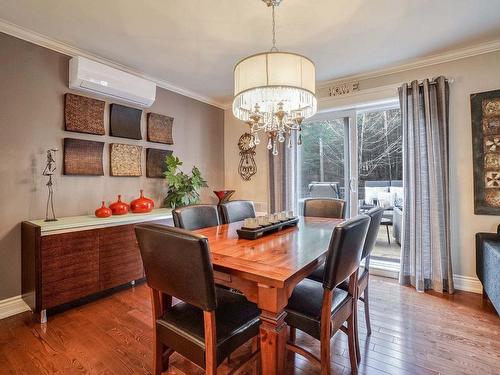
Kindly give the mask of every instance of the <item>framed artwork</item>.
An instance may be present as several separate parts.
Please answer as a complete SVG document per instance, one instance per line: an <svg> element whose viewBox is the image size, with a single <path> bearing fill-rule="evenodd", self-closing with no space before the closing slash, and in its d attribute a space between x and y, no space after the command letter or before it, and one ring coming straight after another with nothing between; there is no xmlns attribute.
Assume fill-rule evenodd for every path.
<svg viewBox="0 0 500 375"><path fill-rule="evenodd" d="M148 148L146 151L146 176L149 178L164 178L164 173L166 170L165 158L170 155L171 155L173 151L160 149Z"/></svg>
<svg viewBox="0 0 500 375"><path fill-rule="evenodd" d="M139 140L142 139L140 124L141 122L142 110L128 107L117 104L110 104L110 136L119 137Z"/></svg>
<svg viewBox="0 0 500 375"><path fill-rule="evenodd" d="M104 142L91 141L71 138L64 138L63 165L63 175L75 175L100 176L104 175L103 168L103 152Z"/></svg>
<svg viewBox="0 0 500 375"><path fill-rule="evenodd" d="M105 103L104 101L68 93L65 96L64 118L65 116L65 130L67 131L100 135L105 135L104 120L104 113Z"/></svg>
<svg viewBox="0 0 500 375"><path fill-rule="evenodd" d="M133 177L142 176L142 169L141 165L142 155L142 146L123 144L118 144L114 143L110 145L110 176Z"/></svg>
<svg viewBox="0 0 500 375"><path fill-rule="evenodd" d="M471 106L473 149L474 195L474 213L486 215L500 215L500 90L471 94Z"/></svg>
<svg viewBox="0 0 500 375"><path fill-rule="evenodd" d="M160 114L152 113L148 113L147 120L147 140L151 142L161 143L166 144L173 145L173 138L172 131L174 118Z"/></svg>

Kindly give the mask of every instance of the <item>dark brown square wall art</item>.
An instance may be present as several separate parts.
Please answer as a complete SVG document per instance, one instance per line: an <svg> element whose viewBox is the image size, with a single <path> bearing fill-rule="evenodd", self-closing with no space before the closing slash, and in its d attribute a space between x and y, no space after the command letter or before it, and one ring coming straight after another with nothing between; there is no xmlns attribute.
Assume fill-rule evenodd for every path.
<svg viewBox="0 0 500 375"><path fill-rule="evenodd" d="M64 139L63 171L64 175L86 175L103 176L103 151L104 143L102 142L91 141L69 138Z"/></svg>
<svg viewBox="0 0 500 375"><path fill-rule="evenodd" d="M137 177L142 175L142 169L141 165L142 155L142 146L123 144L110 144L110 176Z"/></svg>
<svg viewBox="0 0 500 375"><path fill-rule="evenodd" d="M148 113L147 122L147 137L148 141L153 142L166 144L173 145L173 138L172 131L174 118L160 114L152 113Z"/></svg>
<svg viewBox="0 0 500 375"><path fill-rule="evenodd" d="M141 131L140 127L142 110L128 107L117 104L110 104L110 135L112 136L133 139L142 139Z"/></svg>
<svg viewBox="0 0 500 375"><path fill-rule="evenodd" d="M75 132L101 135L105 135L104 120L104 114L105 102L100 100L99 100L68 93L65 96L65 130Z"/></svg>
<svg viewBox="0 0 500 375"><path fill-rule="evenodd" d="M474 176L474 214L500 215L500 90L471 94L471 106L474 162L473 166Z"/></svg>
<svg viewBox="0 0 500 375"><path fill-rule="evenodd" d="M163 174L166 170L166 166L165 161L166 157L172 154L172 150L164 150L160 149L148 148L146 151L146 176L149 178L164 178L164 174Z"/></svg>

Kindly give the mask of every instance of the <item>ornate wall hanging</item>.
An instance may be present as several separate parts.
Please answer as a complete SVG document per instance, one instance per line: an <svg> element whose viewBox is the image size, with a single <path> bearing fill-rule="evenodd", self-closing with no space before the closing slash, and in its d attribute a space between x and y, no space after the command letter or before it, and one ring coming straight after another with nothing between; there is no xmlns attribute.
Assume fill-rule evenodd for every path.
<svg viewBox="0 0 500 375"><path fill-rule="evenodd" d="M104 120L104 114L105 102L100 100L99 100L68 93L65 96L65 108L64 112L65 118L65 130L75 132L101 135L105 135Z"/></svg>
<svg viewBox="0 0 500 375"><path fill-rule="evenodd" d="M240 161L238 170L241 177L244 181L249 181L253 175L257 172L257 167L254 158L256 154L255 150L256 146L251 141L253 137L250 133L245 133L239 138L238 145L240 152Z"/></svg>
<svg viewBox="0 0 500 375"><path fill-rule="evenodd" d="M473 148L474 194L474 213L488 215L500 215L500 90L471 94L471 105Z"/></svg>
<svg viewBox="0 0 500 375"><path fill-rule="evenodd" d="M133 177L137 177L142 175L141 161L142 151L142 146L123 144L110 144L110 176Z"/></svg>

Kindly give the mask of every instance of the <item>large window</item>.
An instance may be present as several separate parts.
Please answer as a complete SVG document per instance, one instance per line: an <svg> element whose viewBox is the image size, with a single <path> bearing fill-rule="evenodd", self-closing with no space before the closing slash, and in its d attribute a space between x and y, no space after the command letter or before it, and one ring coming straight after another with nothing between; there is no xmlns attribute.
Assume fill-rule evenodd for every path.
<svg viewBox="0 0 500 375"><path fill-rule="evenodd" d="M344 148L345 128L345 119L338 119L322 121L316 121L304 124L301 132L302 144L300 148L299 184L298 188L299 198L306 198L312 196L324 195L333 197L338 193L342 198L344 195L344 187L345 183L344 170L345 146Z"/></svg>
<svg viewBox="0 0 500 375"><path fill-rule="evenodd" d="M365 181L381 181L402 180L402 133L400 113L399 107L391 109L370 111L368 112L357 113L356 117L358 137L358 156L359 174L358 178L360 187L363 187Z"/></svg>

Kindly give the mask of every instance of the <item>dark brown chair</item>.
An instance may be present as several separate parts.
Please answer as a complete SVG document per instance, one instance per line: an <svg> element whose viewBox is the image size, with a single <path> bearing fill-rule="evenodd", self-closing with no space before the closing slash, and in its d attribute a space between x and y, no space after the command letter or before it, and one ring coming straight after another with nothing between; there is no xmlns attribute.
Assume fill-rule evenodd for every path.
<svg viewBox="0 0 500 375"><path fill-rule="evenodd" d="M352 373L356 375L358 366L358 356L356 348L357 333L356 328L356 316L358 271L364 244L370 221L370 217L363 215L344 222L334 228L325 265L323 284L306 278L296 286L290 298L286 310L287 314L285 321L290 327L290 335L287 345L288 349L320 364L322 375L330 374L330 339L339 329L347 334L350 360ZM296 328L319 340L321 354L319 358L307 350L295 345L295 332ZM346 291L336 287L349 277L348 290ZM347 328L343 325L347 321Z"/></svg>
<svg viewBox="0 0 500 375"><path fill-rule="evenodd" d="M168 358L173 352L177 352L206 370L206 374L215 374L219 364L245 342L258 335L259 329L259 312L255 304L248 302L243 296L215 287L213 271L207 238L181 229L154 224L142 224L136 226L136 233L145 270L147 283L151 290L153 313L154 339L153 362L154 374L159 375L168 365ZM172 296L183 301L172 306Z"/></svg>
<svg viewBox="0 0 500 375"><path fill-rule="evenodd" d="M346 212L346 203L344 200L332 198L308 198L304 200L304 216L316 217L337 218L345 218Z"/></svg>
<svg viewBox="0 0 500 375"><path fill-rule="evenodd" d="M180 228L192 231L198 229L220 225L218 210L217 205L201 204L193 205L177 208L172 211L174 226Z"/></svg>
<svg viewBox="0 0 500 375"><path fill-rule="evenodd" d="M226 224L234 222L241 221L248 218L255 218L256 216L254 205L253 201L243 200L237 200L224 203L220 205L222 223Z"/></svg>
<svg viewBox="0 0 500 375"><path fill-rule="evenodd" d="M369 314L369 293L368 289L369 283L369 272L370 256L376 241L381 221L384 211L383 207L376 207L367 212L367 214L371 219L365 242L363 247L362 260L364 259L365 261L364 267L361 267L358 276L358 294L359 298L364 304L364 310L367 329L367 334L371 335L371 326ZM308 278L319 282L323 282L324 272L324 265L322 265L311 274ZM346 280L338 286L344 290L348 290L348 282ZM359 355L359 343L357 343L357 349Z"/></svg>

